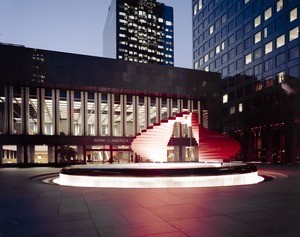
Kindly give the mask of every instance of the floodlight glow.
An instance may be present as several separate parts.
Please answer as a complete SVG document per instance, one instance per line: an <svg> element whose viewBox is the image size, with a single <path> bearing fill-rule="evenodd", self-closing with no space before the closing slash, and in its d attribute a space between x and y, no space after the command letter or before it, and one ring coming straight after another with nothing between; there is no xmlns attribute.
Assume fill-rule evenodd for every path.
<svg viewBox="0 0 300 237"><path fill-rule="evenodd" d="M244 164L235 164L234 166L231 164L209 163L205 164L199 163L154 163L145 163L143 164L123 164L113 165L91 166L74 166L75 173L60 173L59 178L55 179L54 182L61 185L83 187L93 187L128 188L168 188L191 187L211 187L222 186L245 185L258 183L264 180L260 175L259 177L257 170L248 169L248 171L244 173L239 172L228 174L227 172L235 168L247 168L248 166ZM202 175L198 173L199 169L212 169L211 173L208 175L206 170ZM170 169L174 175L158 176L163 173L155 171L161 171L165 174L170 174ZM215 175L214 171L223 172L225 169L224 175ZM100 174L99 176L89 175L95 168L96 170L95 174ZM146 176L150 173L155 173L150 177ZM82 171L87 173L87 175L82 175ZM80 170L80 172L76 174L76 170ZM72 171L72 167L67 169ZM105 175L100 175L102 171ZM111 172L112 175L106 175ZM184 171L188 170L188 174ZM142 175L138 171L142 171ZM183 175L175 175L179 173ZM147 174L143 177L143 173ZM131 171L130 175L127 174Z"/></svg>
<svg viewBox="0 0 300 237"><path fill-rule="evenodd" d="M83 187L124 188L168 188L191 187L208 187L227 186L244 185L255 184L263 181L264 178L260 176L259 177L257 172L252 173L244 174L227 175L219 176L202 176L180 177L113 177L106 177L84 176L72 176L68 175L60 174L59 178L54 180L54 182L61 185L70 186Z"/></svg>

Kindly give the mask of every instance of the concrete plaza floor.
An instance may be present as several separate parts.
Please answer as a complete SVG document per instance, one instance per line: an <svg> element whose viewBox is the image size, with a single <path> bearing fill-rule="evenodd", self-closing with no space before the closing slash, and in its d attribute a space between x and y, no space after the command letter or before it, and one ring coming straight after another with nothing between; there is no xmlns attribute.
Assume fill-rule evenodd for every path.
<svg viewBox="0 0 300 237"><path fill-rule="evenodd" d="M170 236L175 237L194 236L215 237L238 236L258 236L262 237L273 236L300 236L300 165L265 165L259 164L258 168L260 172L277 178L274 180L253 185L229 187L156 189L127 189L67 187L40 182L44 174L58 173L59 169L55 168L0 168L0 237L10 236L15 237L39 236L72 237L116 236L120 237L147 236L163 237Z"/></svg>

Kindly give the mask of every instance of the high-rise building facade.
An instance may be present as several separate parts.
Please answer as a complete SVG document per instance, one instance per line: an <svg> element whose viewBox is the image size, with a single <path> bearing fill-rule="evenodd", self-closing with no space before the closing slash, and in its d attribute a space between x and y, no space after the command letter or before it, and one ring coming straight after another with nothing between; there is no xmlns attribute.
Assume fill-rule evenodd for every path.
<svg viewBox="0 0 300 237"><path fill-rule="evenodd" d="M243 151L242 156L243 161L265 161L296 162L300 160L299 140L300 128L299 124L300 110L299 92L300 72L300 12L300 0L192 0L193 6L193 54L194 68L207 71L220 72L223 79L223 109L222 116L223 132L236 137L242 144Z"/></svg>
<svg viewBox="0 0 300 237"><path fill-rule="evenodd" d="M103 35L103 51L104 57L112 58L142 63L150 63L174 66L174 41L173 18L173 8L165 5L154 0L112 0L111 4L109 8Z"/></svg>

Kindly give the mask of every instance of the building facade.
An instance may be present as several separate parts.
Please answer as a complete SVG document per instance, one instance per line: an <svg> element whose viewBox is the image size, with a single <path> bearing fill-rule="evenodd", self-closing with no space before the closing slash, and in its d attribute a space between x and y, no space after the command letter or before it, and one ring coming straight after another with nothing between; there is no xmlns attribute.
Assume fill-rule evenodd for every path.
<svg viewBox="0 0 300 237"><path fill-rule="evenodd" d="M112 0L111 4L109 8L103 35L103 49L104 57L112 58L142 63L152 63L162 65L174 66L174 45L173 8L165 5L154 0Z"/></svg>
<svg viewBox="0 0 300 237"><path fill-rule="evenodd" d="M143 64L110 59L57 52L0 44L0 145L1 165L14 164L55 163L59 162L58 148L65 146L73 147L77 152L76 159L85 162L105 162L109 159L120 162L129 162L144 161L142 157L137 157L131 146L134 138L139 134L183 113L197 113L198 123L205 127L215 130L220 130L220 78L220 74L151 64ZM195 150L197 146L191 132L185 124L175 123L168 147L168 161L189 160L197 160Z"/></svg>
<svg viewBox="0 0 300 237"><path fill-rule="evenodd" d="M300 37L299 33L300 23L300 8L298 0L236 0L232 1L226 0L193 0L193 30L194 68L200 70L220 72L224 81L223 86L223 131L234 136L243 143L243 161L297 162L299 158L299 109L300 105L299 96L300 66Z"/></svg>

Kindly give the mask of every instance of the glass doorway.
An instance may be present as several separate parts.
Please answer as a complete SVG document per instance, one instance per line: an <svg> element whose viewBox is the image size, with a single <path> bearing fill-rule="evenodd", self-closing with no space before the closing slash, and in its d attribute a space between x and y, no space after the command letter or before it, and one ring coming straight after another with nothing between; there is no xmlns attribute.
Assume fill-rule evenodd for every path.
<svg viewBox="0 0 300 237"><path fill-rule="evenodd" d="M130 148L130 146L116 146L107 145L103 146L92 146L91 148L87 149L86 150L86 159L87 163L97 164L114 163L131 163L135 162L133 154L133 152Z"/></svg>

